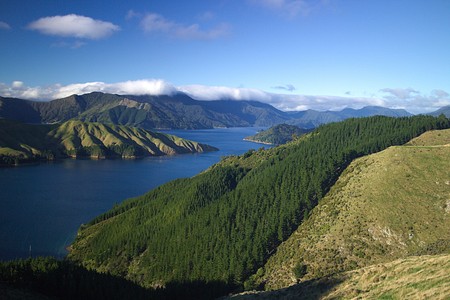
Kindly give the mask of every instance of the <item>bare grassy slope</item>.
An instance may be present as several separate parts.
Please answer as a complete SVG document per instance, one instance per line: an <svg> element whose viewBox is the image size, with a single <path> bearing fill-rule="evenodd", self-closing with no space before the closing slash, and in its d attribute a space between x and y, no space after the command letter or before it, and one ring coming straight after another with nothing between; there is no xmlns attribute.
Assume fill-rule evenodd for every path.
<svg viewBox="0 0 450 300"><path fill-rule="evenodd" d="M387 263L374 265L356 270L303 282L290 287L274 291L257 293L253 292L229 297L236 300L253 299L369 299L450 299L450 255L425 256L416 256Z"/></svg>
<svg viewBox="0 0 450 300"><path fill-rule="evenodd" d="M357 159L345 171L327 195L314 210L312 214L287 241L282 244L260 272L257 281L265 283L268 289L282 288L296 283L298 279L293 270L296 266L306 265L307 273L301 280L307 280L358 268L419 254L436 254L450 251L450 147L437 145L448 145L450 141L450 130L428 132L404 146L391 147L379 153Z"/></svg>
<svg viewBox="0 0 450 300"><path fill-rule="evenodd" d="M132 158L137 157L167 155L213 151L218 150L211 146L183 139L172 135L154 132L140 128L118 125L112 125L74 120L68 121L61 124L45 125L33 125L12 121L0 119L0 163L11 164L15 161L50 159L69 156L76 157L89 157L96 158L115 157Z"/></svg>

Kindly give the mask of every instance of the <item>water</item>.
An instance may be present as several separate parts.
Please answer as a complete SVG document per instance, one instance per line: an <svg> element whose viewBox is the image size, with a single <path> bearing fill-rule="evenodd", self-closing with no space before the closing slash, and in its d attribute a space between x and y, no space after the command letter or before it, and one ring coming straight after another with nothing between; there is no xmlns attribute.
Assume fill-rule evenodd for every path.
<svg viewBox="0 0 450 300"><path fill-rule="evenodd" d="M136 160L76 160L68 159L57 162L26 166L15 168L0 168L0 260L42 255L63 256L67 253L66 248L73 240L80 225L111 208L114 204L131 197L141 195L155 187L174 179L184 177L191 177L219 161L222 156L240 154L252 148L258 149L261 145L241 140L246 136L255 134L259 128L231 128L227 129L199 130L192 131L182 130L166 131L181 137L212 145L221 151L198 154L190 154L167 157L155 157Z"/></svg>

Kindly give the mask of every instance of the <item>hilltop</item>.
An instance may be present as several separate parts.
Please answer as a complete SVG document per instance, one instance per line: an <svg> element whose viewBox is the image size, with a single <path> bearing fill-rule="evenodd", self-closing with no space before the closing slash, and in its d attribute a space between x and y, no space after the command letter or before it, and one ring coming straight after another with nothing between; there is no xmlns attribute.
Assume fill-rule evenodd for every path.
<svg viewBox="0 0 450 300"><path fill-rule="evenodd" d="M111 158L115 157L124 158L132 158L148 156L154 156L213 151L218 149L211 146L187 140L171 135L148 131L148 130L120 125L107 125L99 123L85 122L75 120L53 125L32 125L8 120L0 119L0 164L12 165L22 162L70 157Z"/></svg>
<svg viewBox="0 0 450 300"><path fill-rule="evenodd" d="M450 129L438 131L429 131L414 139L403 146L392 146L381 152L356 159L348 166L328 193L312 211L310 217L283 243L279 246L275 254L270 258L258 276L253 277L257 282L265 284L266 289L277 289L286 287L295 283L299 280L304 281L375 264L384 263L413 255L450 253L450 197L450 179L449 175L450 161ZM295 270L300 268L304 271L300 274Z"/></svg>

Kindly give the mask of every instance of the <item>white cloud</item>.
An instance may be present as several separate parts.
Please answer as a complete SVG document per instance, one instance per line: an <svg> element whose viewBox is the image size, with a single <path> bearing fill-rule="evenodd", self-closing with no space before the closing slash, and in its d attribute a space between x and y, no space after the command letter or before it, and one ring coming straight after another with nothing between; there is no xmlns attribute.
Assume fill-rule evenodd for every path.
<svg viewBox="0 0 450 300"><path fill-rule="evenodd" d="M92 18L73 14L63 16L54 16L41 18L29 24L28 28L44 34L57 36L90 39L98 39L106 37L121 29L120 27L112 23L93 19Z"/></svg>
<svg viewBox="0 0 450 300"><path fill-rule="evenodd" d="M73 84L59 87L55 93L53 98L60 98L75 94L83 94L98 91L107 93L120 94L147 95L170 95L176 92L176 89L170 84L162 80L152 79L154 80L144 80L128 81L110 84L102 82L93 82Z"/></svg>
<svg viewBox="0 0 450 300"><path fill-rule="evenodd" d="M8 23L1 21L0 22L0 30L7 30L11 29L10 25Z"/></svg>
<svg viewBox="0 0 450 300"><path fill-rule="evenodd" d="M294 17L300 14L303 15L308 15L314 7L310 3L310 1L304 0L251 0L254 4L265 7L271 10L280 12L284 15L291 17Z"/></svg>
<svg viewBox="0 0 450 300"><path fill-rule="evenodd" d="M86 43L82 41L77 41L69 43L70 42L61 41L59 42L53 43L52 42L51 47L62 48L66 48L77 49L85 45L86 45Z"/></svg>
<svg viewBox="0 0 450 300"><path fill-rule="evenodd" d="M382 97L393 107L406 109L411 112L415 113L419 113L430 112L436 110L441 107L445 106L450 105L450 95L446 91L442 90L433 90L429 95L423 94L418 91L411 88L386 88L379 91L388 94Z"/></svg>
<svg viewBox="0 0 450 300"><path fill-rule="evenodd" d="M230 26L225 23L220 24L213 28L209 29L202 29L199 24L183 25L167 19L162 16L154 13L150 13L145 15L141 22L141 25L144 30L149 33L161 33L166 34L173 37L185 39L190 39L209 40L218 38L224 36L228 34L230 30Z"/></svg>
<svg viewBox="0 0 450 300"><path fill-rule="evenodd" d="M0 83L0 95L4 97L14 97L26 99L45 100L61 98L76 94L83 94L96 91L115 94L150 95L171 95L181 92L185 93L198 100L218 100L222 99L233 100L253 100L270 104L281 110L288 111L312 109L317 110L340 110L347 107L356 108L367 106L381 106L393 108L403 108L412 113L421 113L434 111L443 106L450 105L450 94L443 90L434 90L428 96L411 89L403 89L410 92L398 92L402 89L383 89L393 91L388 96L378 97L374 96L368 97L313 95L287 94L270 93L258 89L217 86L193 85L175 86L161 79L146 79L142 80L127 81L114 83L96 82L77 83L66 85L57 84L43 87L28 87L21 81L15 81L9 84Z"/></svg>
<svg viewBox="0 0 450 300"><path fill-rule="evenodd" d="M147 79L143 80L129 81L114 83L94 82L78 83L66 85L57 84L44 87L29 87L20 81L14 81L10 86L0 82L0 96L39 100L48 100L61 98L76 94L83 94L97 91L106 93L121 94L146 95L171 95L177 92L177 89L172 85L163 80L155 79Z"/></svg>
<svg viewBox="0 0 450 300"><path fill-rule="evenodd" d="M136 18L140 18L141 16L141 14L131 9L131 10L128 11L125 17L126 20L130 20Z"/></svg>
<svg viewBox="0 0 450 300"><path fill-rule="evenodd" d="M12 84L12 88L15 89L16 89L20 88L24 86L24 82L20 81L13 81Z"/></svg>
<svg viewBox="0 0 450 300"><path fill-rule="evenodd" d="M287 84L283 86L275 86L271 88L276 89L283 90L291 92L295 90L296 90L295 86L294 86L291 84Z"/></svg>
<svg viewBox="0 0 450 300"><path fill-rule="evenodd" d="M215 18L215 14L214 13L210 11L205 11L207 12L204 12L198 16L198 19L204 21L210 21L214 19Z"/></svg>
<svg viewBox="0 0 450 300"><path fill-rule="evenodd" d="M199 100L221 100L225 99L238 100L255 100L265 102L269 102L271 98L270 94L257 89L241 88L235 88L220 86L189 85L178 87L178 90L189 95L193 98Z"/></svg>
<svg viewBox="0 0 450 300"><path fill-rule="evenodd" d="M419 94L419 92L411 88L394 88L396 89L390 88L386 88L379 90L382 92L390 94L392 96L402 99L407 99L411 97L415 94Z"/></svg>

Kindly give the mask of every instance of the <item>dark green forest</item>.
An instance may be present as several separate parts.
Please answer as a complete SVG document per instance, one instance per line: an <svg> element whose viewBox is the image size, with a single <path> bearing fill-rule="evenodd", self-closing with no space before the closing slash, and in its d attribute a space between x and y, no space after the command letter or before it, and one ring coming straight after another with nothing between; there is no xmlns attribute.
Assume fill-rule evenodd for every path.
<svg viewBox="0 0 450 300"><path fill-rule="evenodd" d="M163 286L172 282L221 282L225 286L239 290L250 276L255 273L274 252L279 244L293 232L331 187L348 164L355 158L382 150L390 146L403 144L427 130L449 128L450 121L443 116L437 118L425 116L394 118L376 116L368 118L354 119L322 126L292 143L267 150L250 151L242 156L227 157L207 171L189 179L179 179L166 184L140 197L125 201L81 228L68 258L86 267L126 278L147 287Z"/></svg>
<svg viewBox="0 0 450 300"><path fill-rule="evenodd" d="M300 136L313 130L310 129L305 129L292 125L284 124L280 124L267 129L260 132L255 135L247 137L244 139L251 141L262 143L266 143L276 145L280 145L288 142L299 137Z"/></svg>
<svg viewBox="0 0 450 300"><path fill-rule="evenodd" d="M165 288L147 289L123 278L86 269L68 260L59 260L49 257L39 257L0 263L0 299L20 299L26 297L26 299L81 299L86 300L93 299L145 299L149 300L182 299L211 299L224 294L230 288L219 282L207 282L199 281L178 283L180 282L173 282L169 284Z"/></svg>

